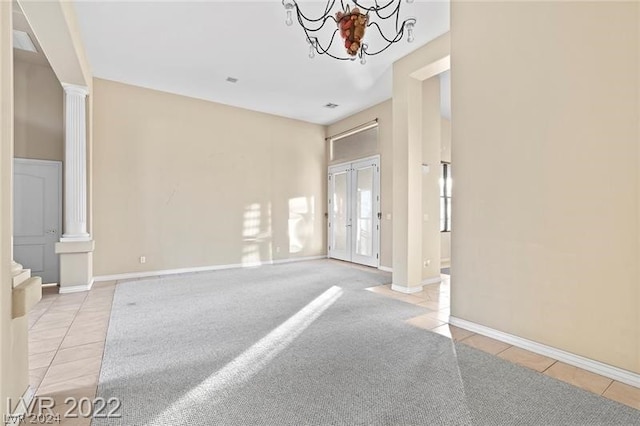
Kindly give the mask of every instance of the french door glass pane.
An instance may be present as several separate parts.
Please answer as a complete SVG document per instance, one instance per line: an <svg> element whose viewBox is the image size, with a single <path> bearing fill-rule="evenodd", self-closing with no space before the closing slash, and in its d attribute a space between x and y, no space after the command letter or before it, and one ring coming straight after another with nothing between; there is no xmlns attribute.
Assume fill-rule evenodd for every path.
<svg viewBox="0 0 640 426"><path fill-rule="evenodd" d="M333 249L338 250L347 250L347 234L348 214L347 193L348 189L347 180L347 173L334 174L334 190L332 203L333 205L334 223L333 236Z"/></svg>
<svg viewBox="0 0 640 426"><path fill-rule="evenodd" d="M372 256L373 252L373 224L374 220L373 213L374 212L373 187L374 178L373 167L367 167L357 170L356 179L357 202L356 205L356 225L355 246L356 254L364 256Z"/></svg>

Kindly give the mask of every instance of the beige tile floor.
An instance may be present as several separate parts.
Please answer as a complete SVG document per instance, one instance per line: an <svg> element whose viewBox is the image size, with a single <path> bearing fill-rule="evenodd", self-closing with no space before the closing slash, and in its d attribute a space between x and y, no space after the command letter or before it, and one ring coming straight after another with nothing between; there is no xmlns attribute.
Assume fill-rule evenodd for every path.
<svg viewBox="0 0 640 426"><path fill-rule="evenodd" d="M30 383L38 396L55 398L56 406L64 410L70 407L64 403L67 397L95 397L115 286L115 282L96 284L90 292L64 295L57 294L57 288L43 290L43 298L29 314L30 335L29 340ZM368 290L425 308L425 313L406 321L411 325L438 333L510 361L635 408L640 409L640 389L632 387L563 363L448 324L450 284L448 276L444 275L441 284L426 285L421 293L407 295L392 291L389 285L373 287ZM89 426L91 419L83 418L61 419L61 425Z"/></svg>
<svg viewBox="0 0 640 426"><path fill-rule="evenodd" d="M372 287L367 290L405 302L414 304L426 308L425 313L407 320L408 324L446 336L454 340L492 354L504 359L581 388L640 410L640 389L610 379L535 353L448 324L450 296L450 276L442 275L442 283L423 286L423 291L409 295L396 292L390 289L390 285Z"/></svg>
<svg viewBox="0 0 640 426"><path fill-rule="evenodd" d="M115 286L115 282L97 284L88 292L61 295L57 293L57 288L43 287L43 298L29 314L29 348L30 384L38 397L50 397L54 399L56 411L61 414L72 408L65 398L74 397L78 400L85 397L91 400L95 397ZM60 424L85 426L90 424L90 418L60 418Z"/></svg>

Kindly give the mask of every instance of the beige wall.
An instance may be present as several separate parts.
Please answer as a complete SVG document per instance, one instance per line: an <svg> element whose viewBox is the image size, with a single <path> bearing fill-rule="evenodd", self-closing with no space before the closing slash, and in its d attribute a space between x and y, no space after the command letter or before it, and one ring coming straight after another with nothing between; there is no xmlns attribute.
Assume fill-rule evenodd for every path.
<svg viewBox="0 0 640 426"><path fill-rule="evenodd" d="M440 217L440 194L439 187L442 141L441 132L440 94L440 84L438 76L434 76L422 82L422 164L429 166L427 171L422 172L422 247L422 280L440 280L441 246Z"/></svg>
<svg viewBox="0 0 640 426"><path fill-rule="evenodd" d="M440 142L439 128L429 144L429 152L425 152L424 137L430 134L430 129L424 127L426 106L440 106L439 91L433 90L433 95L424 92L424 82L449 68L450 41L448 32L393 63L393 96L392 100L393 120L393 251L392 255L393 269L392 288L406 292L414 292L420 289L424 280L439 279L440 247L439 227L435 232L431 222L439 221L439 213L428 217L426 223L423 214L424 180L422 164L425 160L430 165L437 165L440 161ZM439 111L433 126L439 127ZM423 246L424 241L435 242L427 247ZM428 259L432 262L425 267L423 261ZM431 200L425 200L428 204L436 202Z"/></svg>
<svg viewBox="0 0 640 426"><path fill-rule="evenodd" d="M380 156L381 212L382 213L380 243L380 266L390 268L392 265L392 228L391 224L392 202L392 133L393 129L392 122L392 106L391 99L383 102L328 126L326 133L327 137L343 132L378 118L378 152Z"/></svg>
<svg viewBox="0 0 640 426"><path fill-rule="evenodd" d="M495 2L453 2L451 14L453 142L456 180L452 263L452 315L628 370L640 372L639 190L639 84L638 4L606 2Z"/></svg>
<svg viewBox="0 0 640 426"><path fill-rule="evenodd" d="M321 126L109 81L96 79L94 83L94 237L96 242L94 272L99 275L230 264L244 264L299 257L325 255L325 128ZM146 264L139 264L139 256L146 256Z"/></svg>
<svg viewBox="0 0 640 426"><path fill-rule="evenodd" d="M0 177L0 327L0 415L3 420L7 410L7 401L9 397L14 404L24 393L28 385L27 317L12 319L12 275L11 271L12 255L12 182L13 142L13 64L12 31L12 2L0 2Z"/></svg>
<svg viewBox="0 0 640 426"><path fill-rule="evenodd" d="M15 145L14 156L20 158L63 161L64 156L64 133L63 90L53 70L49 67L22 61L16 61L14 77L14 131Z"/></svg>
<svg viewBox="0 0 640 426"><path fill-rule="evenodd" d="M443 118L441 120L441 161L446 162L451 162L451 123L449 119ZM441 232L441 267L446 267L450 265L451 249L451 232Z"/></svg>

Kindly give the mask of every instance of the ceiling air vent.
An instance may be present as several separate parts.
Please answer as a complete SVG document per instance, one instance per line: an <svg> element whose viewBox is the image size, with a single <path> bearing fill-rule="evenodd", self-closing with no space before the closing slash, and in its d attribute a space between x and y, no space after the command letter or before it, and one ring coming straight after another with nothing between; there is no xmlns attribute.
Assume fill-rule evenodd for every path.
<svg viewBox="0 0 640 426"><path fill-rule="evenodd" d="M33 52L37 54L37 50L29 34L23 31L13 30L13 47L17 49Z"/></svg>
<svg viewBox="0 0 640 426"><path fill-rule="evenodd" d="M238 78L232 77L227 77L226 80L227 82L232 83L236 83L238 82Z"/></svg>
<svg viewBox="0 0 640 426"><path fill-rule="evenodd" d="M323 106L330 109L333 109L339 106L338 104L332 103L327 103L327 104Z"/></svg>

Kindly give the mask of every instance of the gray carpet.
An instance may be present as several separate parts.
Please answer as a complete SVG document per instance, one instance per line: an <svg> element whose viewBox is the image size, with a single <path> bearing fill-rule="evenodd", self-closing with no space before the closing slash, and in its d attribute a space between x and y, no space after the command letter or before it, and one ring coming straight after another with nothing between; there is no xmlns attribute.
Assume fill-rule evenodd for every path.
<svg viewBox="0 0 640 426"><path fill-rule="evenodd" d="M281 425L350 424L463 425L526 424L554 425L640 425L640 412L467 347L452 344L449 339L405 324L403 320L424 313L425 309L362 290L389 281L390 275L328 260L140 280L121 284L116 289L97 396L122 399L121 418L94 419L92 425Z"/></svg>
<svg viewBox="0 0 640 426"><path fill-rule="evenodd" d="M441 273L444 274L450 275L450 268L448 267L441 269Z"/></svg>

